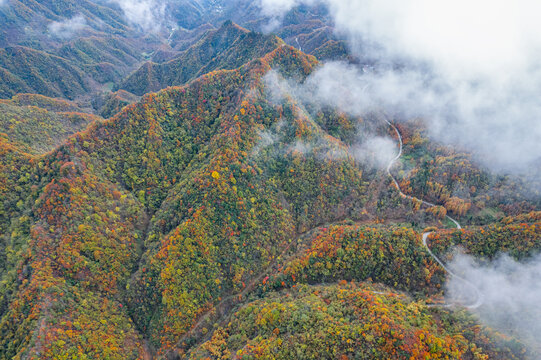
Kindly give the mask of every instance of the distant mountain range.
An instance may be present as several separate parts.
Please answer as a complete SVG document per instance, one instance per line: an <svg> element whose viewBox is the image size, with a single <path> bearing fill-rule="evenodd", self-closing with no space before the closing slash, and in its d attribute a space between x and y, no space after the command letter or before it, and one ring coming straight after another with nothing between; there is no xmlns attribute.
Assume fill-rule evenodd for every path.
<svg viewBox="0 0 541 360"><path fill-rule="evenodd" d="M242 35L233 31L231 26L222 26L230 14L243 19L242 24L253 30L259 30L261 25L265 21L254 7L241 3L224 2L176 1L166 3L167 20L159 31L149 33L140 30L126 20L121 9L113 2L80 1L40 2L15 0L0 8L1 37L0 44L0 98L9 98L18 93L33 93L89 103L91 98L113 87L122 88L139 95L173 85L181 85L191 79L212 70L224 68L235 68L253 56L259 56L270 47L261 43L255 43L248 47L248 41L263 42L264 35L244 34L242 43L236 44L237 48L229 47ZM345 46L335 39L329 26L325 24L324 14L313 14L302 9L294 11L288 18L288 25L278 31L278 35L284 37L287 43L297 46L305 46L305 51L327 58L347 56ZM235 60L233 55L221 54L221 59L212 59L214 55L226 50L232 53L242 47L255 53L245 53ZM146 59L153 59L153 62L144 63Z"/></svg>

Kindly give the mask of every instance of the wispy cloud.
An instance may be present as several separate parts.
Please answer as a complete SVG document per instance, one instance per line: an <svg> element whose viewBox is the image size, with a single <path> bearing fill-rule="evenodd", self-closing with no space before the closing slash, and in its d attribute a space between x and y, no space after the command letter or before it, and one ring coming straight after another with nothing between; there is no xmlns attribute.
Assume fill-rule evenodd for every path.
<svg viewBox="0 0 541 360"><path fill-rule="evenodd" d="M54 36L61 39L67 39L71 38L80 31L87 26L86 18L80 14L70 19L66 19L62 21L56 21L49 24L48 27L49 32Z"/></svg>
<svg viewBox="0 0 541 360"><path fill-rule="evenodd" d="M536 257L524 263L517 262L507 256L503 256L492 263L480 265L469 256L461 254L454 257L450 267L476 286L479 290L483 297L483 305L473 311L477 314L482 322L506 334L517 337L532 348L532 352L541 351L541 342L539 338L541 331L541 307L539 307L539 299L541 299L541 256ZM447 295L450 301L466 298L471 295L471 291L460 279L450 278L447 284Z"/></svg>
<svg viewBox="0 0 541 360"><path fill-rule="evenodd" d="M492 0L442 2L426 0L355 0L349 1L321 0L316 2L327 4L339 32L348 35L352 51L373 66L362 69L336 63L326 65L311 78L322 102L334 103L342 109L355 113L380 108L404 116L419 116L426 119L431 135L434 139L470 149L478 161L495 170L524 172L541 161L541 104L538 100L541 91L541 24L535 16L541 9L541 3L525 0L512 1ZM261 0L264 13L279 18L284 12L301 3L314 4L311 0L284 0L277 2Z"/></svg>
<svg viewBox="0 0 541 360"><path fill-rule="evenodd" d="M374 136L370 137L359 146L352 147L351 153L356 160L362 163L378 169L385 169L389 163L396 155L398 151L396 141L388 137Z"/></svg>
<svg viewBox="0 0 541 360"><path fill-rule="evenodd" d="M357 90L352 93L351 88L342 87L344 82L350 81L351 76L355 75L356 68L340 63L330 63L312 75L302 84L290 79L285 79L275 70L269 71L264 78L267 98L274 104L282 104L288 101L293 101L301 110L309 107L313 109L324 108L339 108L355 116L360 116L366 112L367 99L363 95L362 82ZM333 142L323 139L323 134L311 142L297 141L290 147L291 151L303 154L310 153L316 148L320 157L323 153L325 159L340 160L348 157L352 158L369 167L383 170L398 152L396 140L379 135L374 131L365 128L361 137L359 136L355 144L349 148L345 146L328 146ZM297 116L309 117L309 112L304 110Z"/></svg>
<svg viewBox="0 0 541 360"><path fill-rule="evenodd" d="M164 24L165 12L167 1L151 0L110 0L110 1L119 5L128 21L133 25L144 31L154 32L159 30Z"/></svg>
<svg viewBox="0 0 541 360"><path fill-rule="evenodd" d="M305 3L314 3L317 1L307 0L258 0L257 3L261 9L262 15L266 16L270 20L263 26L262 30L265 32L269 32L274 30L279 27L284 15L290 10L296 6Z"/></svg>

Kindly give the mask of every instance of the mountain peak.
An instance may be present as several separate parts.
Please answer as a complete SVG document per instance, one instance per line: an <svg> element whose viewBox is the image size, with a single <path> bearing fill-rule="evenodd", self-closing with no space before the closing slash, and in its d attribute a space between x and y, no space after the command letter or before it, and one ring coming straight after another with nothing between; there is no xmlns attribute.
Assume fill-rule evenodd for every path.
<svg viewBox="0 0 541 360"><path fill-rule="evenodd" d="M250 31L246 29L235 23L231 20L226 20L228 21L223 22L222 27L221 25L220 29L234 29L239 30L244 32L248 32Z"/></svg>

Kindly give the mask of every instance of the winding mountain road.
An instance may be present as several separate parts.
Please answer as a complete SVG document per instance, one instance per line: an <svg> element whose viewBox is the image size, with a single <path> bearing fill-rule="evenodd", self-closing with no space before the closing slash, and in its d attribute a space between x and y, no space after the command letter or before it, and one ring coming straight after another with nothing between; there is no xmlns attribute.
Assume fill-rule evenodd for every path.
<svg viewBox="0 0 541 360"><path fill-rule="evenodd" d="M298 38L299 37L295 38L295 40L298 46L298 50L301 52L302 52L302 48L299 42Z"/></svg>
<svg viewBox="0 0 541 360"><path fill-rule="evenodd" d="M475 302L468 305L460 304L468 309L475 309L481 306L484 302L482 294L474 284L458 275L449 269L431 250L427 243L428 237L434 232L425 232L422 236L422 243L432 258L452 277L459 280L473 290L475 294ZM401 134L396 126L393 125L390 121L385 118L382 119L393 129L397 136L399 144L399 152L389 163L386 170L388 175L392 180L401 197L415 201L420 202L428 207L435 207L435 204L425 201L403 193L398 182L391 172L391 170L394 165L403 155L403 140ZM459 222L448 215L445 217L455 225L457 229L462 229L462 228Z"/></svg>

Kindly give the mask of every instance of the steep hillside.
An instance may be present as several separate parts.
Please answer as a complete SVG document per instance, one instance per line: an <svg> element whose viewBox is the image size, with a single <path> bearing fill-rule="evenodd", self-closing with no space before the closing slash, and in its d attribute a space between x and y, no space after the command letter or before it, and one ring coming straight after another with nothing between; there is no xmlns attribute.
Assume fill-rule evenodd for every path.
<svg viewBox="0 0 541 360"><path fill-rule="evenodd" d="M327 10L324 6L298 6L290 11L284 18L280 27L275 30L276 34L286 42L292 46L296 47L308 54L315 56L321 61L330 60L354 60L350 54L345 41L336 34Z"/></svg>
<svg viewBox="0 0 541 360"><path fill-rule="evenodd" d="M113 82L119 80L128 73L131 68L139 63L142 59L142 53L141 45L134 39L128 39L117 36L104 37L96 36L78 38L62 46L54 52L64 58L69 60L73 63L77 64L95 81L99 83Z"/></svg>
<svg viewBox="0 0 541 360"><path fill-rule="evenodd" d="M52 98L37 94L19 93L11 98L10 100L2 100L1 103L10 103L14 105L21 106L32 106L39 107L46 110L54 112L82 112L82 110L77 104L63 99L57 98Z"/></svg>
<svg viewBox="0 0 541 360"><path fill-rule="evenodd" d="M259 58L282 44L281 40L273 36L266 36L261 34L250 32L230 22L226 22L217 30L210 31L198 42L173 60L160 64L149 62L145 64L138 70L123 81L119 87L137 95L141 95L171 86L178 86L209 72L222 69L234 69L255 58Z"/></svg>
<svg viewBox="0 0 541 360"><path fill-rule="evenodd" d="M429 141L425 126L419 120L398 125L404 139L404 156L399 166L394 169L401 179L401 187L405 192L442 206L451 214L468 222L482 225L501 220L504 216L512 216L540 209L541 204L540 194L541 184L538 178L531 176L512 176L498 176L486 169L477 165L469 153L451 146L446 146Z"/></svg>
<svg viewBox="0 0 541 360"><path fill-rule="evenodd" d="M98 96L94 99L92 104L95 109L97 109L97 113L104 118L109 118L115 115L121 111L125 107L136 102L141 98L124 90L120 90L115 92L105 92Z"/></svg>
<svg viewBox="0 0 541 360"><path fill-rule="evenodd" d="M200 315L227 294L239 292L289 244L290 236L321 223L343 217L363 202L361 173L348 158L335 162L319 161L319 156L295 152L295 142L315 137L326 139L325 149L343 146L298 112L292 103L280 109L266 102L261 77L272 67L304 77L316 61L288 47L280 47L267 56L237 70L210 74L184 88L175 88L144 98L140 104L132 105L107 123L95 122L89 130L76 136L65 146L39 160L20 158L33 169L28 175L11 173L9 178L34 190L12 194L13 188L6 186L4 197L14 199L18 206L7 203L5 226L12 229L13 237L4 238L6 252L24 255L21 264L7 258L3 278L13 278L17 268L24 280L15 286L4 289L3 297L9 305L2 316L3 357L26 353L33 356L53 357L80 351L94 356L108 354L112 358L129 358L140 351L142 344L130 330L120 338L117 331L137 327L159 349L169 349ZM283 155L275 159L260 158L253 152L260 139L259 133L280 123L280 118L288 124L275 129L284 135L281 145ZM91 336L111 338L115 342L99 349L91 342L82 347L81 339L90 335L88 329L94 329ZM103 316L91 315L100 327L84 321L96 302L107 306L99 309ZM308 207L295 204L299 185L305 187L304 198L312 204ZM90 291L87 303L81 304L77 298ZM314 173L326 174L324 183ZM25 208L25 203L36 203L32 208ZM25 222L12 220L21 218L25 214ZM109 318L120 317L111 324ZM21 337L21 331L32 335Z"/></svg>
<svg viewBox="0 0 541 360"><path fill-rule="evenodd" d="M70 0L38 2L27 0L12 0L0 7L0 23L4 24L0 30L0 98L9 98L18 93L33 93L69 99L84 99L89 103L90 98L113 86L140 95L174 85L182 85L197 77L218 69L234 69L251 60L260 57L282 43L272 36L250 33L231 23L230 18L257 32L265 28L269 19L261 14L256 5L242 0L228 0L198 1L188 0L164 2L163 18L156 19L156 30L141 29L137 22L127 20L137 11L111 2L85 0L80 2ZM322 9L313 10L302 6L294 8L287 16L283 27L275 32L289 44L327 59L347 58L347 50L341 41L336 39L326 13ZM144 60L153 60L141 66Z"/></svg>
<svg viewBox="0 0 541 360"><path fill-rule="evenodd" d="M449 257L453 247L458 245L469 253L484 260L492 260L503 253L505 253L519 260L527 259L536 254L541 247L541 212L532 212L514 217L505 217L500 222L496 222L483 226L471 227L464 231L448 231L432 235L430 239L436 252Z"/></svg>
<svg viewBox="0 0 541 360"><path fill-rule="evenodd" d="M19 92L29 92L36 93L51 97L64 97L72 99L89 91L90 87L88 80L84 72L65 59L36 50L24 47L17 46L0 49L0 66L3 70L7 81L2 83L0 90L0 96L4 98L11 97ZM15 89L9 79L15 79Z"/></svg>
<svg viewBox="0 0 541 360"><path fill-rule="evenodd" d="M201 36L205 31L213 29L213 26L220 26L223 22L232 20L236 23L254 32L269 31L283 39L285 43L317 57L321 60L336 59L353 59L350 55L345 42L335 32L327 10L324 6L306 6L302 5L295 7L287 13L279 27L268 27L274 22L262 14L256 3L243 0L215 2L216 8L210 12L211 16L207 23L201 21L198 27L186 29L181 26L173 31L168 41L168 45L156 52L153 61L163 63L164 59L176 57L175 52L182 51L193 44L194 39Z"/></svg>
<svg viewBox="0 0 541 360"><path fill-rule="evenodd" d="M140 56L140 52L133 44L117 38L106 40L102 38L85 38L65 45L57 51L47 52L21 46L13 46L0 48L0 73L4 81L0 84L0 98L8 98L19 93L33 93L53 97L63 97L71 100L92 93L99 83L103 84L107 82L118 80L129 71L132 65L138 63Z"/></svg>
<svg viewBox="0 0 541 360"><path fill-rule="evenodd" d="M2 82L0 89L0 98L8 98L20 92L41 94L47 96L73 99L87 96L108 82L119 80L143 59L143 53L156 47L160 40L146 39L126 22L123 11L111 2L79 1L51 1L39 2L24 0L12 0L0 6L0 22L2 26L0 30L0 75Z"/></svg>
<svg viewBox="0 0 541 360"><path fill-rule="evenodd" d="M4 47L16 43L29 47L38 46L40 41L47 40L47 35L43 32L52 21L61 21L71 18L80 14L85 18L89 29L94 32L105 32L111 34L121 34L129 31L129 27L120 9L115 7L110 4L86 0L79 1L69 0L52 1L48 0L38 2L30 0L11 0L0 8L0 23L5 24L0 30L0 46Z"/></svg>
<svg viewBox="0 0 541 360"><path fill-rule="evenodd" d="M509 349L515 344L500 335L485 329L480 330L469 320L457 322L445 312L431 309L422 303L416 302L404 295L388 288L360 283L348 283L344 281L338 285L300 286L244 305L233 315L225 327L212 331L202 345L188 354L187 358L194 359L208 358L225 359L234 356L239 359L291 359L295 358L312 359L330 358L339 359L519 359L520 350L515 353Z"/></svg>
<svg viewBox="0 0 541 360"><path fill-rule="evenodd" d="M99 121L99 117L83 113L73 105L67 102L44 97L26 96L15 96L12 101L0 100L0 124L2 141L10 143L21 151L31 154L39 155L52 150L59 146L71 135L86 128L92 121ZM35 105L41 105L51 110L43 108Z"/></svg>

